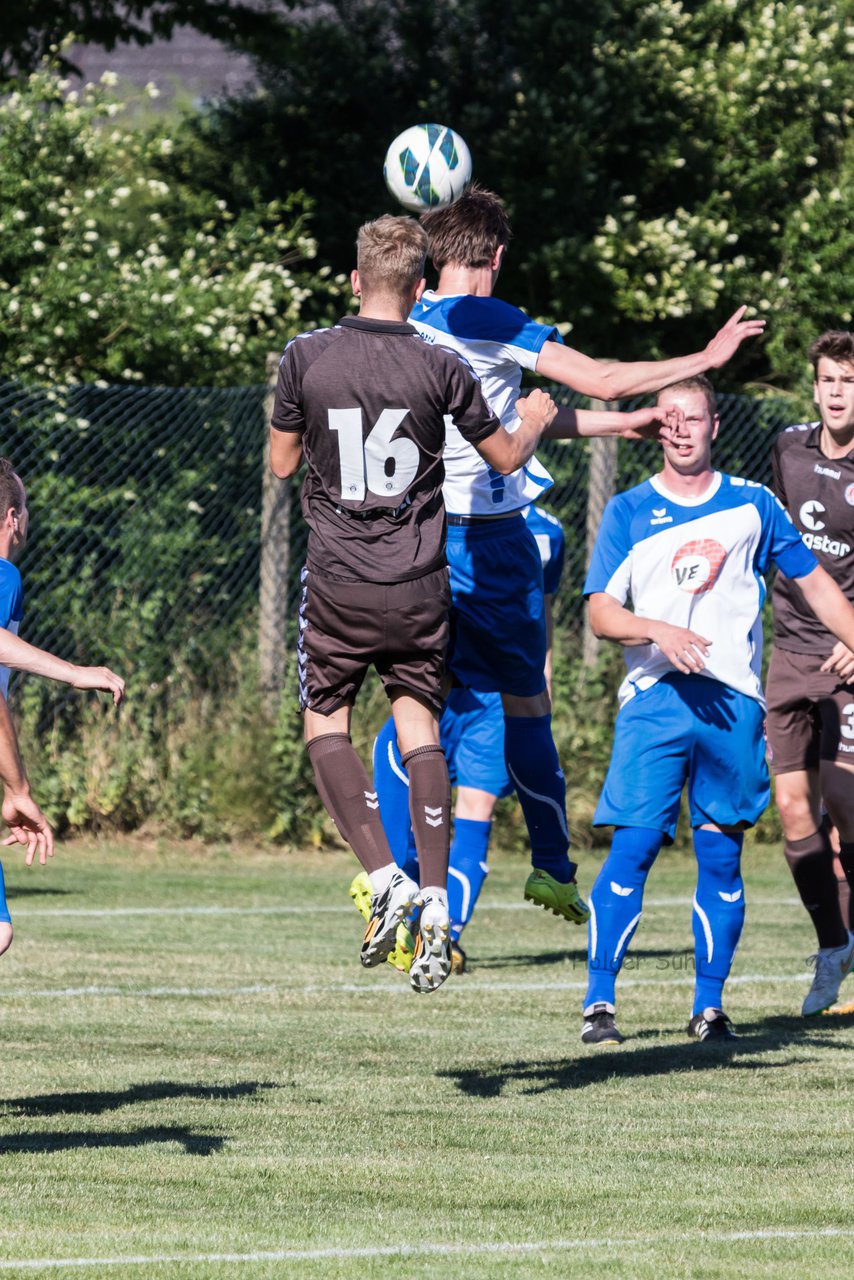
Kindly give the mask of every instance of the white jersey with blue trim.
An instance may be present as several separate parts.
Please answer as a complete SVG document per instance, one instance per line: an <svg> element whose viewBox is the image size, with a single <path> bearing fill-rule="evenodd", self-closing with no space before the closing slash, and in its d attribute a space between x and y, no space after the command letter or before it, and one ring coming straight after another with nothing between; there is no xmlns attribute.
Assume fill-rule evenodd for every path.
<svg viewBox="0 0 854 1280"><path fill-rule="evenodd" d="M408 319L427 342L452 348L465 358L480 381L485 398L508 432L516 431L520 423L514 407L520 393L522 369L535 370L540 351L546 341L562 341L556 329L536 323L517 308L497 298L471 295L441 295L426 290ZM536 457L510 476L503 476L488 465L458 431L450 418L446 418L445 473L443 496L447 512L459 515L490 515L514 512L539 498L554 482Z"/></svg>
<svg viewBox="0 0 854 1280"><path fill-rule="evenodd" d="M0 556L0 626L14 634L18 634L19 624L23 615L23 592L20 572L14 564ZM0 664L0 690L4 697L7 695L11 669Z"/></svg>
<svg viewBox="0 0 854 1280"><path fill-rule="evenodd" d="M766 593L764 575L772 561L790 578L803 577L818 565L780 502L764 485L716 472L708 489L697 498L676 496L657 475L611 500L605 510L584 587L585 596L604 591L624 605L630 597L635 615L690 629L711 642L702 673L765 704L761 681L762 637L761 612ZM625 647L627 675L619 691L620 704L676 670L656 644Z"/></svg>

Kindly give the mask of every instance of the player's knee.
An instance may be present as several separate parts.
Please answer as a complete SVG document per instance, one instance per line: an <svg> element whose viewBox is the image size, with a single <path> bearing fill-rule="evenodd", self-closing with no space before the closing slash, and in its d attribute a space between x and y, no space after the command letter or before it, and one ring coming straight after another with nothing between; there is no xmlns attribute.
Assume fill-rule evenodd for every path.
<svg viewBox="0 0 854 1280"><path fill-rule="evenodd" d="M800 833L810 834L811 831L816 829L817 822L813 813L809 795L785 787L778 784L775 797L777 807L785 835L790 839L804 838Z"/></svg>
<svg viewBox="0 0 854 1280"><path fill-rule="evenodd" d="M0 955L9 949L13 940L13 928L11 922L7 921L0 921Z"/></svg>

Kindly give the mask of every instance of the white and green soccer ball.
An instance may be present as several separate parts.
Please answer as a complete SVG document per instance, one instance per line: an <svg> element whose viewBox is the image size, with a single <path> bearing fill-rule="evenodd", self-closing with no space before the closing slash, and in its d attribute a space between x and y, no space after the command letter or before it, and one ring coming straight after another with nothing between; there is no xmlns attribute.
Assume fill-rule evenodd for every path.
<svg viewBox="0 0 854 1280"><path fill-rule="evenodd" d="M465 142L453 129L438 124L426 123L409 127L394 139L387 151L384 166L385 182L390 192L404 208L414 213L449 205L463 194L471 181L472 171L471 155Z"/></svg>

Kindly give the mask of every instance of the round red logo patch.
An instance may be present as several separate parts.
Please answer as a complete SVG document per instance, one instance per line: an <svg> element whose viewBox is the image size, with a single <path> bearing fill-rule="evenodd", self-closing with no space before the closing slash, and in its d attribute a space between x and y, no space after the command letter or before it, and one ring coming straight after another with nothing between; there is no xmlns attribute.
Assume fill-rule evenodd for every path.
<svg viewBox="0 0 854 1280"><path fill-rule="evenodd" d="M854 482L845 488L845 499L848 504L854 506Z"/></svg>
<svg viewBox="0 0 854 1280"><path fill-rule="evenodd" d="M691 594L700 594L711 590L718 578L727 554L726 550L717 542L711 539L703 539L688 542L676 552L671 565L671 570L676 586L681 590Z"/></svg>

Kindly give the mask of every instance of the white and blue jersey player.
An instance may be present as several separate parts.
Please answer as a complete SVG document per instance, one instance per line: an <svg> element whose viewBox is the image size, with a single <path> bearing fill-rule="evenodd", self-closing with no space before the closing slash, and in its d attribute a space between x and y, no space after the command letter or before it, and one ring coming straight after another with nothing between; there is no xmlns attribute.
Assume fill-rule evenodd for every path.
<svg viewBox="0 0 854 1280"><path fill-rule="evenodd" d="M0 627L16 635L23 615L23 592L20 572L9 557L22 547L26 538L28 514L23 486L6 459L0 461L0 502ZM8 948L12 940L12 925L6 898L2 865L0 865L0 954ZM0 665L0 693L6 699L10 676L9 667Z"/></svg>
<svg viewBox="0 0 854 1280"><path fill-rule="evenodd" d="M551 706L544 678L546 639L540 558L520 512L551 486L549 474L535 460L509 477L498 477L459 436L452 422L447 422L444 498L448 517L447 551L452 597L452 629L448 663L454 681L479 693L501 693L505 718L505 755L508 774L519 796L529 834L533 869L524 889L526 898L580 924L589 916L574 881L575 865L569 860L565 784L551 730ZM508 431L518 424L513 407L526 369L604 401L638 394L727 361L745 338L762 331L763 321L743 321L741 308L702 352L674 360L641 363L599 362L563 344L557 328L534 322L520 310L491 296L512 233L500 199L475 185L454 204L421 216L429 238L429 254L439 274L437 290L425 292L409 317L426 341L452 347L465 357L480 380L487 400ZM598 434L623 434L660 420L653 411L640 411L640 416L564 410L546 434L556 439Z"/></svg>
<svg viewBox="0 0 854 1280"><path fill-rule="evenodd" d="M440 719L440 742L446 756L451 782L457 789L449 863L448 892L454 967L459 972L465 968L466 956L458 941L474 910L488 870L487 859L495 802L514 791L504 759L504 717L500 695L458 686L451 690ZM374 781L393 856L414 880L420 878L409 816L409 785L396 740L393 720L389 718L376 738L373 755ZM541 508L531 505L523 513L527 528L533 536L542 567L544 610L548 639L546 655L547 681L550 685L552 602L561 581L566 540L559 520Z"/></svg>
<svg viewBox="0 0 854 1280"><path fill-rule="evenodd" d="M593 822L616 828L611 849L591 892L588 949L589 984L584 1004L583 1041L595 1044L620 1043L615 1021L615 981L641 915L645 880L662 844L672 842L686 783L698 872L693 908L696 978L689 1034L701 1040L734 1037L731 1024L722 1007L723 991L744 923L745 905L740 863L744 829L754 824L769 801L769 783L764 751L761 612L766 593L764 576L771 565L797 582L814 611L837 636L854 635L854 610L805 545L783 507L766 487L712 470L711 445L718 427L712 388L704 377L685 380L659 393L659 404L681 408L685 422L664 445L664 470L607 504L585 584L594 632L625 645L627 674L621 686L612 757Z"/></svg>

